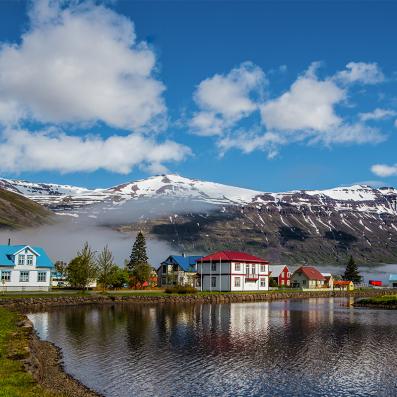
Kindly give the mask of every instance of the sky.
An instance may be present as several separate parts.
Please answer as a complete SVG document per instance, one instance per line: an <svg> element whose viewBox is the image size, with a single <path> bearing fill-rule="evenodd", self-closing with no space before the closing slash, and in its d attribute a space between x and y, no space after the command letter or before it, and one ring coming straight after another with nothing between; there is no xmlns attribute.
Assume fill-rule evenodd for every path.
<svg viewBox="0 0 397 397"><path fill-rule="evenodd" d="M170 1L4 1L0 2L0 175L4 177L93 187L105 187L158 174L169 173L264 191L282 191L294 189L319 189L361 183L375 186L397 186L397 66L395 62L397 30L397 2L367 1Z"/></svg>

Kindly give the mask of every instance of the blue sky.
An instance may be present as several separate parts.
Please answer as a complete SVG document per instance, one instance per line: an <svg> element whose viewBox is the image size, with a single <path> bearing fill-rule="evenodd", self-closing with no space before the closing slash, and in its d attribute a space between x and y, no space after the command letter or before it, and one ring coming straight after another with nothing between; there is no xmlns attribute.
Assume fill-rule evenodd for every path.
<svg viewBox="0 0 397 397"><path fill-rule="evenodd" d="M75 184L90 187L104 187L162 172L175 172L185 176L268 191L277 191L300 188L325 188L362 182L397 186L397 108L395 51L397 2L345 1L330 2L208 1L125 1L106 3L62 3L41 1L32 3L10 1L0 3L0 131L1 175L39 181Z"/></svg>

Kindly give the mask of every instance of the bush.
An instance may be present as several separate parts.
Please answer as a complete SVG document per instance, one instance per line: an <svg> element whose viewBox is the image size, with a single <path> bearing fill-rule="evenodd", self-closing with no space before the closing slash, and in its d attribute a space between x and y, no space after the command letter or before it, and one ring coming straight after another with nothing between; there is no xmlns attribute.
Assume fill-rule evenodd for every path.
<svg viewBox="0 0 397 397"><path fill-rule="evenodd" d="M197 289L193 287L189 286L184 286L179 285L172 287L168 287L165 289L165 293L172 294L193 294L197 293Z"/></svg>

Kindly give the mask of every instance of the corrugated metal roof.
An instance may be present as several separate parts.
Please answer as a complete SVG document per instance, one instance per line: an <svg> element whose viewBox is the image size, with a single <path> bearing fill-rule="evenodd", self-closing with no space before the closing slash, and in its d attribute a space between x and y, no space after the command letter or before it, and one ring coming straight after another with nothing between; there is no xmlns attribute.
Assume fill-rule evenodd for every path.
<svg viewBox="0 0 397 397"><path fill-rule="evenodd" d="M36 257L36 266L42 268L53 268L53 264L51 260L47 255L43 248L35 246L21 245L0 245L0 266L5 266L9 267L14 265L13 255L24 248L29 247L35 251L39 256Z"/></svg>
<svg viewBox="0 0 397 397"><path fill-rule="evenodd" d="M190 272L195 271L194 265L195 266L196 265L196 261L200 259L203 256L195 256L175 255L170 255L163 263L162 261L163 264L168 262L170 260L174 262L180 266L185 272Z"/></svg>
<svg viewBox="0 0 397 397"><path fill-rule="evenodd" d="M279 277L281 273L286 266L287 265L271 265L269 266L269 270L271 273L271 277Z"/></svg>
<svg viewBox="0 0 397 397"><path fill-rule="evenodd" d="M269 262L261 258L248 254L242 252L234 251L219 251L202 258L201 258L199 262L223 261L228 262L232 261L241 262L251 262L268 264Z"/></svg>

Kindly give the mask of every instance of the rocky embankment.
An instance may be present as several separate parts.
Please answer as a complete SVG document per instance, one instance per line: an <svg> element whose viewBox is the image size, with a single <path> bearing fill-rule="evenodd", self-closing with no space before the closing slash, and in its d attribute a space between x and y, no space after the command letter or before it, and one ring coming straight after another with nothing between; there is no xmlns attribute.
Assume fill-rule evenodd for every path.
<svg viewBox="0 0 397 397"><path fill-rule="evenodd" d="M155 296L142 294L140 295L97 295L79 296L19 298L14 298L0 299L0 306L3 306L26 312L44 309L50 307L80 305L123 304L167 304L190 303L219 303L250 302L295 299L320 298L347 297L371 297L397 294L397 290L387 289L374 289L372 290L339 291L285 292L280 292L246 293L242 294L230 293L186 295L167 295Z"/></svg>
<svg viewBox="0 0 397 397"><path fill-rule="evenodd" d="M89 389L64 371L62 363L62 355L61 350L51 343L47 341L40 340L34 330L32 322L26 316L22 315L21 320L17 325L23 328L25 337L28 338L28 350L24 356L14 358L21 360L25 369L32 374L34 379L45 389L58 394L63 397L97 397L101 395Z"/></svg>

